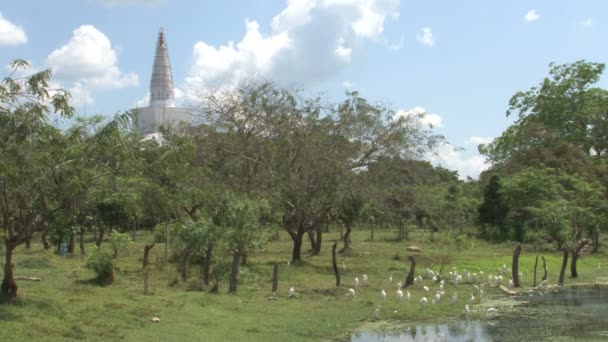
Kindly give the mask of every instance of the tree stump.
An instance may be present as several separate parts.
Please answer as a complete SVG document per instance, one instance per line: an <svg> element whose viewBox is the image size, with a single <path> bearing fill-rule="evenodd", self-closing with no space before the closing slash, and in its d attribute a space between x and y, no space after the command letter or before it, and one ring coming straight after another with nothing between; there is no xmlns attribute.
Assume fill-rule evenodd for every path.
<svg viewBox="0 0 608 342"><path fill-rule="evenodd" d="M534 267L534 274L533 283L533 287L536 287L537 273L538 260L538 256L536 256Z"/></svg>
<svg viewBox="0 0 608 342"><path fill-rule="evenodd" d="M517 246L514 251L512 263L512 272L513 284L515 288L516 288L520 287L519 270L519 259L521 251L521 245L517 245Z"/></svg>
<svg viewBox="0 0 608 342"><path fill-rule="evenodd" d="M542 256L543 264L544 274L542 278L542 281L547 280L547 272L548 274L547 270L546 261L544 257L545 256Z"/></svg>
<svg viewBox="0 0 608 342"><path fill-rule="evenodd" d="M566 249L564 249L563 259L562 263L559 277L558 281L558 285L563 285L566 267L567 267L568 257L568 250Z"/></svg>
<svg viewBox="0 0 608 342"><path fill-rule="evenodd" d="M415 272L415 268L416 264L415 259L413 255L411 255L407 258L410 262L410 269L406 278L405 283L401 286L404 288L414 284L414 280Z"/></svg>
<svg viewBox="0 0 608 342"><path fill-rule="evenodd" d="M340 277L339 270L337 265L336 250L338 242L335 242L332 247L332 265L336 280L336 287L339 287L340 285Z"/></svg>
<svg viewBox="0 0 608 342"><path fill-rule="evenodd" d="M278 288L278 281L279 267L278 263L275 263L274 266L273 272L272 289L272 293L275 294L277 292Z"/></svg>

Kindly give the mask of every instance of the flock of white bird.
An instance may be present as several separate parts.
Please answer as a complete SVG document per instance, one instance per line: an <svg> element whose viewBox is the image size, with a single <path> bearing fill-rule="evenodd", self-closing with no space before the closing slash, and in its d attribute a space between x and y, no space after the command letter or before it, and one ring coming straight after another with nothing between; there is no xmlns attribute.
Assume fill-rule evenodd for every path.
<svg viewBox="0 0 608 342"><path fill-rule="evenodd" d="M422 311L428 304L437 305L441 303L446 295L446 284L452 284L453 286L466 285L471 285L471 292L464 307L463 314L465 318L469 318L471 311L471 306L480 303L484 297L485 293L484 286L497 287L503 285L510 289L514 286L513 280L509 278L505 285L504 281L511 273L511 269L504 265L498 268L495 275L487 275L487 281L482 281L485 275L483 271L475 272L471 273L465 269L463 272L459 273L455 267L442 279L440 279L440 274L427 267L424 273L414 278L414 286L422 285L423 294L419 301ZM360 280L358 276L354 278L354 287L348 289L346 296L354 301L360 287L369 287L369 278L367 274L363 274ZM529 297L534 297L535 293L539 296L543 296L543 291L558 291L559 285L547 285L547 280L543 280L535 289L531 289L526 292ZM409 303L412 299L410 292L402 290L402 282L397 282L394 294L395 300L399 302L404 301ZM499 313L496 308L491 307L487 309L487 314L493 317L497 317ZM457 292L453 292L450 303L455 306L458 303L459 299ZM388 295L385 289L380 290L380 300L383 301L387 300ZM430 289L429 286L421 284L426 280L432 280L432 284L437 284L437 288ZM289 288L289 297L296 297L295 287ZM380 317L380 307L377 307L373 314L374 319ZM389 274L388 279L388 285L393 284L393 276ZM345 272L346 265L343 261L342 267ZM522 278L523 274L519 272L519 277Z"/></svg>

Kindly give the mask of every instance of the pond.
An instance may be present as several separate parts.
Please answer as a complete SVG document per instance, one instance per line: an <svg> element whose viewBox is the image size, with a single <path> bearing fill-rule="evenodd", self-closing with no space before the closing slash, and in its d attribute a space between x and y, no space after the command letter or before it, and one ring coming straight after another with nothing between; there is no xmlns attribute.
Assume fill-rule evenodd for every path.
<svg viewBox="0 0 608 342"><path fill-rule="evenodd" d="M357 333L351 338L351 342L402 341L572 341L608 341L608 289L596 287L566 288L557 293L552 293L530 298L526 296L516 300L522 303L511 307L497 319L484 321L477 320L448 322L444 324L414 324L404 330L385 333L366 331Z"/></svg>

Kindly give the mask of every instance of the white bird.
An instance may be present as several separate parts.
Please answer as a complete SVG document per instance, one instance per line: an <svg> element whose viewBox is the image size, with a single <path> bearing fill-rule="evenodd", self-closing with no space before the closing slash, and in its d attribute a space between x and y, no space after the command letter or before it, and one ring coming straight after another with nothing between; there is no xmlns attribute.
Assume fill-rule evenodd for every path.
<svg viewBox="0 0 608 342"><path fill-rule="evenodd" d="M465 318L469 318L468 317L470 313L470 310L468 305L469 304L465 305L464 313L465 317Z"/></svg>
<svg viewBox="0 0 608 342"><path fill-rule="evenodd" d="M435 298L436 303L439 303L441 300L441 295L440 293L436 293Z"/></svg>
<svg viewBox="0 0 608 342"><path fill-rule="evenodd" d="M290 265L290 260L288 260L287 263L287 267L291 266Z"/></svg>
<svg viewBox="0 0 608 342"><path fill-rule="evenodd" d="M348 291L348 294L347 295L351 297L353 300L355 297L356 293L354 289L352 288L351 287Z"/></svg>
<svg viewBox="0 0 608 342"><path fill-rule="evenodd" d="M429 292L429 288L427 286L423 286L424 291L428 293Z"/></svg>
<svg viewBox="0 0 608 342"><path fill-rule="evenodd" d="M397 287L400 288L402 287L402 283L400 280L397 284Z"/></svg>
<svg viewBox="0 0 608 342"><path fill-rule="evenodd" d="M513 288L514 285L513 280L510 279L508 282L507 286L509 289Z"/></svg>
<svg viewBox="0 0 608 342"><path fill-rule="evenodd" d="M539 289L544 287L547 283L547 280L543 280L538 286Z"/></svg>
<svg viewBox="0 0 608 342"><path fill-rule="evenodd" d="M346 266L344 261L343 260L342 267L345 272L346 270Z"/></svg>
<svg viewBox="0 0 608 342"><path fill-rule="evenodd" d="M479 271L479 275L482 276L484 276L484 272L483 271Z"/></svg>
<svg viewBox="0 0 608 342"><path fill-rule="evenodd" d="M411 298L411 296L409 292L410 291L406 291L406 301L409 302Z"/></svg>
<svg viewBox="0 0 608 342"><path fill-rule="evenodd" d="M380 307L377 307L374 312L373 315L374 318L377 319L379 318L380 314Z"/></svg>
<svg viewBox="0 0 608 342"><path fill-rule="evenodd" d="M404 297L403 291L400 289L399 288L396 292L397 299L398 301L402 301L403 299L403 295Z"/></svg>
<svg viewBox="0 0 608 342"><path fill-rule="evenodd" d="M422 306L423 307L428 303L428 299L426 297L422 297L420 301L420 303Z"/></svg>
<svg viewBox="0 0 608 342"><path fill-rule="evenodd" d="M388 281L390 282L388 283L392 283L393 278L392 275L389 275Z"/></svg>
<svg viewBox="0 0 608 342"><path fill-rule="evenodd" d="M386 299L386 293L384 289L381 291L381 299L384 300Z"/></svg>
<svg viewBox="0 0 608 342"><path fill-rule="evenodd" d="M470 303L474 303L476 299L474 295L471 295L470 299L469 300Z"/></svg>
<svg viewBox="0 0 608 342"><path fill-rule="evenodd" d="M288 296L291 298L291 297L295 297L296 293L295 294L295 289L294 287L290 287Z"/></svg>
<svg viewBox="0 0 608 342"><path fill-rule="evenodd" d="M451 303L454 304L456 303L458 299L457 294L458 293L454 293L451 299Z"/></svg>
<svg viewBox="0 0 608 342"><path fill-rule="evenodd" d="M359 281L358 277L355 277L355 288L358 288L359 282Z"/></svg>
<svg viewBox="0 0 608 342"><path fill-rule="evenodd" d="M363 274L362 279L362 286L368 286L368 278L367 274Z"/></svg>

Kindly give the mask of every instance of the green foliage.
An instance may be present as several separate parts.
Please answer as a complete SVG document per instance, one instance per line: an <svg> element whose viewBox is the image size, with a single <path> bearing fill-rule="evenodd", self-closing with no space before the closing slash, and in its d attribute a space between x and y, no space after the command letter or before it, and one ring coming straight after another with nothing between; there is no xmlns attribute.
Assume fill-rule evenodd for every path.
<svg viewBox="0 0 608 342"><path fill-rule="evenodd" d="M118 252L127 249L132 243L130 235L127 233L120 233L116 231L112 231L109 237L109 242L111 247L114 252L113 257L116 258L118 254Z"/></svg>
<svg viewBox="0 0 608 342"><path fill-rule="evenodd" d="M93 246L91 251L88 256L86 262L86 267L91 270L96 274L96 281L102 284L106 285L111 284L114 280L114 267L113 254L105 248L101 248L96 246Z"/></svg>

